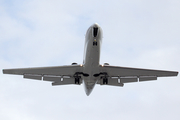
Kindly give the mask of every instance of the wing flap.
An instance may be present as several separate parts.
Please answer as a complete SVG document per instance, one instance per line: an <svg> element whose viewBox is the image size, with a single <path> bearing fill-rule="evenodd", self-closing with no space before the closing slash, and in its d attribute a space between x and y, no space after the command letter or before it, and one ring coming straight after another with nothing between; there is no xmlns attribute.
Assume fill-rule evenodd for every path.
<svg viewBox="0 0 180 120"><path fill-rule="evenodd" d="M119 78L110 78L109 77L108 82L107 84L103 84L103 79L102 79L96 84L105 85L118 86L123 87L125 85L123 83L119 83L121 82L117 79Z"/></svg>
<svg viewBox="0 0 180 120"><path fill-rule="evenodd" d="M152 76L148 77L144 77L143 76L139 77L139 79L140 83L142 81L146 81L157 80L157 77L154 76L150 77Z"/></svg>
<svg viewBox="0 0 180 120"><path fill-rule="evenodd" d="M23 75L23 78L29 79L42 80L42 76L40 75L34 75L27 74Z"/></svg>
<svg viewBox="0 0 180 120"><path fill-rule="evenodd" d="M123 83L136 82L138 82L138 78L136 77L134 78L120 78L120 82Z"/></svg>
<svg viewBox="0 0 180 120"><path fill-rule="evenodd" d="M124 84L119 82L118 79L114 79L112 78L108 80L108 84L106 85L118 86L123 87L124 85Z"/></svg>
<svg viewBox="0 0 180 120"><path fill-rule="evenodd" d="M66 85L75 84L74 78L63 78L63 81L57 81L52 83L53 86L60 85ZM76 83L76 85L77 85L77 84Z"/></svg>
<svg viewBox="0 0 180 120"><path fill-rule="evenodd" d="M44 76L43 79L43 81L46 81L57 82L61 81L61 77L51 76Z"/></svg>

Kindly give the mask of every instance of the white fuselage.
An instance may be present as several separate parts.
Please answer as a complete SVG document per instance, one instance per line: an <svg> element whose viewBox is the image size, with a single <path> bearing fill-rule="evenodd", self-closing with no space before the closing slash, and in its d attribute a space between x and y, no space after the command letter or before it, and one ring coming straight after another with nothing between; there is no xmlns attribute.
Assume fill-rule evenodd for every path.
<svg viewBox="0 0 180 120"><path fill-rule="evenodd" d="M100 51L102 39L102 31L98 24L93 24L92 27L91 25L87 31L85 38L85 46L84 51L83 68L83 73L86 73L90 76L85 77L84 75L83 78L83 82L85 89L86 94L89 95L93 89L98 80L99 77L95 77L92 75L99 73L99 67L100 55Z"/></svg>

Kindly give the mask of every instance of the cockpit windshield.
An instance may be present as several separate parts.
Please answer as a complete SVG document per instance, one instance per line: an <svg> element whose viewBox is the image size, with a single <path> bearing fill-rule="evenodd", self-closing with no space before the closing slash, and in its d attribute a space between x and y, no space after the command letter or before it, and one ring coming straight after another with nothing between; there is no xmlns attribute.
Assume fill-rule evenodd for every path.
<svg viewBox="0 0 180 120"><path fill-rule="evenodd" d="M96 37L98 33L98 28L97 27L93 27L93 36Z"/></svg>

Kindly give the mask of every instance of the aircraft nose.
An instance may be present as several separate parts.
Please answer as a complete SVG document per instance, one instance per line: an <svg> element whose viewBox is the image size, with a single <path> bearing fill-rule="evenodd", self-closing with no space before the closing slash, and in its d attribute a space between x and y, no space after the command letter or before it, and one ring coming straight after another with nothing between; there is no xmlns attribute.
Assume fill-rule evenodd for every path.
<svg viewBox="0 0 180 120"><path fill-rule="evenodd" d="M99 31L98 28L99 30L99 25L96 23L94 23L92 27L93 31L93 37L97 37Z"/></svg>
<svg viewBox="0 0 180 120"><path fill-rule="evenodd" d="M100 26L96 23L94 23L93 27L98 28Z"/></svg>

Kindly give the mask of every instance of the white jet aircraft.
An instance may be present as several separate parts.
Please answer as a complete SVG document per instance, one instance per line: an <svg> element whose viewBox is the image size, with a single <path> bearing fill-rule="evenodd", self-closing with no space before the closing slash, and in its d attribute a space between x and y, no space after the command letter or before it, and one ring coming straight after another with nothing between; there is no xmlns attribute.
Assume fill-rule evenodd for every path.
<svg viewBox="0 0 180 120"><path fill-rule="evenodd" d="M110 66L107 62L102 65L99 64L100 58L100 52L102 40L102 30L100 26L96 23L89 27L87 31L85 38L84 56L83 63L82 65L78 65L77 63L72 63L72 65L63 66L47 67L28 68L8 69L4 69L3 72L5 74L12 74L23 75L24 78L40 80L53 82L52 83L53 86L58 85L68 85L70 84L79 85L83 82L85 90L87 96L91 93L95 85L95 84L106 85L115 86L119 86L123 87L124 83L143 81L157 80L157 77L178 76L178 72L172 71L154 70L146 69L132 68L116 66Z"/></svg>

